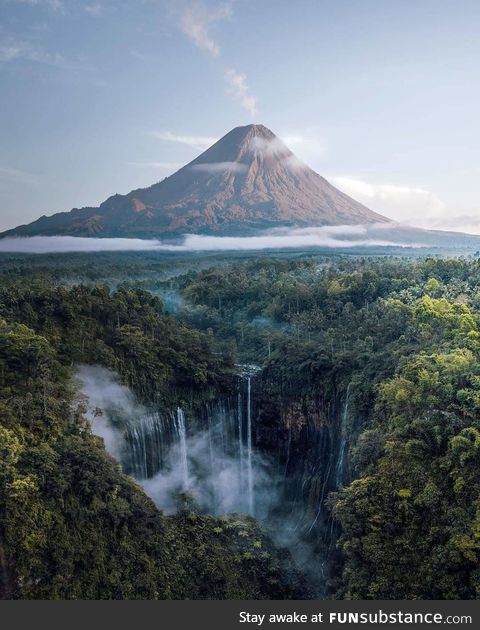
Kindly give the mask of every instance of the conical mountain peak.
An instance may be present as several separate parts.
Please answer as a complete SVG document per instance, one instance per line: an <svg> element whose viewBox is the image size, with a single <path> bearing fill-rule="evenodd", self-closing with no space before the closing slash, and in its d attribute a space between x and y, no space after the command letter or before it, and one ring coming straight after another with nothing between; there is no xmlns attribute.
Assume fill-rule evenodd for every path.
<svg viewBox="0 0 480 630"><path fill-rule="evenodd" d="M262 124L248 124L250 125L240 126L236 127L224 136L225 138L231 134L237 134L242 135L247 140L252 137L263 137L266 139L272 139L276 138L275 134L267 127Z"/></svg>
<svg viewBox="0 0 480 630"><path fill-rule="evenodd" d="M3 235L44 235L65 234L77 236L130 237L150 238L181 235L187 233L235 234L244 235L275 227L294 227L369 223L387 221L384 217L375 213L337 189L326 180L300 161L270 129L260 123L233 128L194 160L166 179L147 188L134 190L126 195L113 195L97 208L85 208L41 218L31 224L11 230Z"/></svg>
<svg viewBox="0 0 480 630"><path fill-rule="evenodd" d="M270 157L282 154L286 157L290 156L291 152L275 134L269 129L263 125L259 124L252 124L245 126L237 127L233 129L220 139L208 149L194 160L188 166L194 166L195 164L210 163L227 163L232 162L249 163L259 156Z"/></svg>

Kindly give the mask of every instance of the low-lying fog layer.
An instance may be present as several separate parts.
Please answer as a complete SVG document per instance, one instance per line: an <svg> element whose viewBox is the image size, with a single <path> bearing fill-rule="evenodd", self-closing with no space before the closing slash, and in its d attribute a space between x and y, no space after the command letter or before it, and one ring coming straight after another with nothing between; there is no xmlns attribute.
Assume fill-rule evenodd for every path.
<svg viewBox="0 0 480 630"><path fill-rule="evenodd" d="M422 245L412 243L398 242L381 237L386 225L392 230L392 224L376 224L368 226L362 225L328 226L290 229L278 229L255 236L243 237L217 236L186 234L179 244L165 243L157 239L117 238L95 238L63 236L8 237L0 240L0 253L30 253L34 254L72 252L125 251L156 251L179 252L212 251L275 249L312 247L345 248L377 246L413 247Z"/></svg>
<svg viewBox="0 0 480 630"><path fill-rule="evenodd" d="M131 391L121 383L117 374L101 366L82 365L77 367L75 376L79 386L79 397L86 405L86 416L94 434L102 438L106 449L116 460L127 468L129 463L153 456L153 460L162 461L162 467L151 476L144 475L147 471L142 466L131 472L158 507L168 514L176 513L179 493L186 492L206 513L223 514L234 512L248 513L262 519L267 516L269 508L277 498L275 494L275 479L269 474L267 464L254 448L247 458L247 443L239 447L245 454L239 459L236 451L226 452L224 442L228 441L225 408L219 416L213 408L208 417L208 429L200 428L194 418L179 408L157 414L137 402ZM251 477L251 502L248 496L248 486L249 470ZM178 433L180 419L183 427L183 436ZM159 452L152 452L152 448L156 448Z"/></svg>

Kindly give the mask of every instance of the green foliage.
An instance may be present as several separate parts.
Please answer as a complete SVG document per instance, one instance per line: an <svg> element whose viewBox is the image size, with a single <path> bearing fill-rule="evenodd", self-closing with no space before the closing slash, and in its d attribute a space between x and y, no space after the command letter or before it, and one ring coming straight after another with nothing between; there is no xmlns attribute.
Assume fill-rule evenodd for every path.
<svg viewBox="0 0 480 630"><path fill-rule="evenodd" d="M257 363L264 368L256 383L259 444L275 453L293 434L290 457L301 459L301 472L306 478L305 513L316 513L325 483L318 465L318 444L308 442L309 429L325 426L329 413L343 405L349 384L351 412L348 421L350 481L327 499L340 534L331 585L335 597L378 599L480 598L480 262L463 260L325 257L321 256L195 259L196 272L187 270L192 261L131 255L113 258L102 255L95 266L88 257L42 258L42 262L11 261L0 286L0 553L3 594L12 597L289 597L293 592L284 583L292 570L279 561L277 551L252 522L238 517L215 519L190 512L188 496L178 517L164 518L104 453L101 443L87 431L80 411L72 413L69 368L73 362L100 363L115 369L143 400L171 405L186 399L198 403L230 388L233 361ZM166 314L160 300L140 285L155 293L178 297L177 319ZM303 432L307 437L299 454L295 438ZM91 284L75 284L80 276Z"/></svg>
<svg viewBox="0 0 480 630"><path fill-rule="evenodd" d="M427 260L414 263L395 260L355 260L350 263L336 260L326 264L302 260L288 266L275 260L259 268L256 262L203 272L189 279L183 292L194 305L186 314L197 326L210 325L217 335L233 342L246 359L264 364L261 388L264 400L261 417L270 434L281 436L285 426L299 433L305 424L326 422L325 417L311 412L345 399L346 384L352 384L349 459L354 480L327 501L340 527L339 547L343 556L332 582L336 597L382 599L401 598L480 598L480 559L479 536L480 478L479 454L480 404L480 269L478 261ZM309 472L307 506L315 509L324 478ZM306 470L313 455L308 444L303 445ZM264 436L268 449L276 446Z"/></svg>
<svg viewBox="0 0 480 630"><path fill-rule="evenodd" d="M35 280L5 283L0 289L0 315L15 323L4 342L11 345L4 348L12 361L36 364L36 357L47 349L64 363L99 363L115 369L125 381L144 401L171 404L196 394L200 400L215 395L229 384L230 357L213 351L211 337L182 324L165 314L161 301L145 290L121 288L112 293L106 286L75 285L69 289L62 287L53 287L47 283ZM34 342L28 337L34 330L39 335Z"/></svg>
<svg viewBox="0 0 480 630"><path fill-rule="evenodd" d="M65 289L25 280L0 288L0 310L5 317L0 322L0 598L26 599L151 599L216 598L242 599L298 596L302 588L293 569L252 521L241 522L248 534L244 539L227 521L185 512L173 517L164 517L136 484L120 472L119 466L105 453L103 442L91 434L80 407L75 409L70 365L79 361L101 363L114 368L142 396L167 403L183 396L202 401L229 384L230 360L215 352L210 338L166 316L158 299L143 291L120 290L112 294L107 289L81 286ZM255 544L259 539L268 556Z"/></svg>

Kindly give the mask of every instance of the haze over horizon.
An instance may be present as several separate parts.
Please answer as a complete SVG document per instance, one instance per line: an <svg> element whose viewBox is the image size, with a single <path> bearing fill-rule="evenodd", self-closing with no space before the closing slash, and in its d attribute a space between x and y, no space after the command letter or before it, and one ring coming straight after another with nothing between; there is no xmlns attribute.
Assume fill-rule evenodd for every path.
<svg viewBox="0 0 480 630"><path fill-rule="evenodd" d="M344 1L302 2L301 9L288 3L216 2L152 0L141 4L131 2L59 0L0 0L2 27L0 31L0 77L4 114L0 121L3 142L0 151L0 231L48 214L99 203L112 194L150 185L177 170L233 127L254 122L267 124L307 164L353 198L389 218L423 227L480 233L478 184L480 161L474 149L480 140L476 111L480 90L477 79L480 44L477 37L480 9L477 2L462 2L462 12L454 2L357 3Z"/></svg>

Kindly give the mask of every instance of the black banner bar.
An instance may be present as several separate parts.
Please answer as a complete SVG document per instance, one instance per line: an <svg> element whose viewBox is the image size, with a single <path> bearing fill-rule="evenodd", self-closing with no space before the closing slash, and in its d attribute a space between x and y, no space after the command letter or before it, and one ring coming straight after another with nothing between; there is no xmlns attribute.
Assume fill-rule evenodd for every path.
<svg viewBox="0 0 480 630"><path fill-rule="evenodd" d="M0 604L0 616L2 628L47 627L51 630L81 627L85 630L89 630L89 626L132 630L136 628L193 630L206 627L210 630L245 630L287 628L377 628L395 626L413 628L421 627L476 628L480 627L480 601L474 601L172 601L155 602L151 601L114 601L92 602L83 601L61 602L5 601Z"/></svg>

